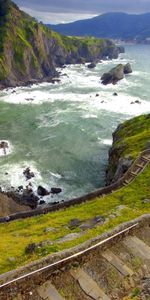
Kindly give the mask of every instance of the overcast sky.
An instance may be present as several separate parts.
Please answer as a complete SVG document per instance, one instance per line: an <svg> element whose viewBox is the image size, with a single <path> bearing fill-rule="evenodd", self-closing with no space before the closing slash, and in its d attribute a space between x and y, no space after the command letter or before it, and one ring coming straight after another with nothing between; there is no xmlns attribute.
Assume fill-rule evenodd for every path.
<svg viewBox="0 0 150 300"><path fill-rule="evenodd" d="M59 23L68 22L81 19L87 18L107 12L119 11L130 13L135 13L137 14L146 12L150 12L150 0L13 0L22 9L39 20L45 23Z"/></svg>

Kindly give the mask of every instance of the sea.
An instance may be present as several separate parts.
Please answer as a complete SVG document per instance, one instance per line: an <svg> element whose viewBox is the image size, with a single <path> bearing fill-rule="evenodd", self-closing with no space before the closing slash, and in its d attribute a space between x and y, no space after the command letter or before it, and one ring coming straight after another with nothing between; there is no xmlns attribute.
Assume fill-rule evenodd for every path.
<svg viewBox="0 0 150 300"><path fill-rule="evenodd" d="M150 45L125 45L125 53L120 55L118 59L103 61L97 64L95 69L88 69L87 65L69 65L63 69L59 69L60 74L60 82L53 83L43 83L25 87L10 88L0 92L0 140L4 140L9 142L9 150L5 155L0 151L0 185L3 190L15 189L21 185L25 188L31 182L33 189L36 193L38 184L49 190L53 187L59 187L63 191L58 195L54 196L50 195L45 197L45 201L49 203L55 201L68 200L72 198L86 194L105 185L105 174L108 163L108 153L112 143L112 134L120 123L135 116L142 114L150 113ZM102 85L100 78L103 73L108 71L113 67L120 63L125 64L129 62L132 65L133 73L128 75L116 85ZM27 181L23 172L28 166L35 176L31 180ZM139 104L134 102L138 100ZM113 95L117 92L117 96Z"/></svg>

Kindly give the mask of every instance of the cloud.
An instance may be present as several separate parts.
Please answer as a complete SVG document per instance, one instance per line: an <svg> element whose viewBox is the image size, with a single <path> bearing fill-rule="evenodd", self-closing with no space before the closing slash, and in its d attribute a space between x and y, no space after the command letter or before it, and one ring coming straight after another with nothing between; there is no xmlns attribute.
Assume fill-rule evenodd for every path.
<svg viewBox="0 0 150 300"><path fill-rule="evenodd" d="M38 19L44 22L54 23L67 22L74 20L80 19L87 18L91 16L107 12L112 12L116 11L116 12L120 11L130 13L139 13L150 12L150 0L75 0L18 0L14 0L20 7Z"/></svg>
<svg viewBox="0 0 150 300"><path fill-rule="evenodd" d="M66 23L78 20L91 18L96 16L96 14L89 14L83 13L85 14L80 13L76 14L77 13L58 13L54 12L42 11L41 12L36 10L24 7L21 7L21 9L38 20L41 21L46 24L53 24L62 23Z"/></svg>

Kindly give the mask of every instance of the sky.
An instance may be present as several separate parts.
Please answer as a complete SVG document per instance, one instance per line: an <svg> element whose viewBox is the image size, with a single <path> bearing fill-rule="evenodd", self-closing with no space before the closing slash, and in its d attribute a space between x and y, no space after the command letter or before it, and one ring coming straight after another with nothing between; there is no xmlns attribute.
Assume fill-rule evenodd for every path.
<svg viewBox="0 0 150 300"><path fill-rule="evenodd" d="M134 13L138 14L148 12L150 12L150 0L13 0L20 8L28 13L40 21L44 23L54 24L61 23L65 23L77 20L89 18L103 13L110 12L119 12Z"/></svg>

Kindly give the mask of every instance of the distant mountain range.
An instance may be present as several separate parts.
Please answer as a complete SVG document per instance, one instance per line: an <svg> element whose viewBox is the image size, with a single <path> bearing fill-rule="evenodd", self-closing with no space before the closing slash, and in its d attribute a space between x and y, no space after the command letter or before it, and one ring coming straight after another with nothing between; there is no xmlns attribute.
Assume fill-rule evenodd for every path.
<svg viewBox="0 0 150 300"><path fill-rule="evenodd" d="M90 19L82 20L66 24L50 25L48 23L48 27L60 33L65 35L76 36L90 36L110 38L114 39L131 40L135 40L138 42L146 41L149 42L150 40L150 13L147 13L139 15L122 13L107 13Z"/></svg>

